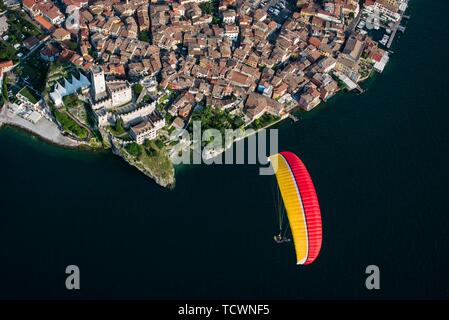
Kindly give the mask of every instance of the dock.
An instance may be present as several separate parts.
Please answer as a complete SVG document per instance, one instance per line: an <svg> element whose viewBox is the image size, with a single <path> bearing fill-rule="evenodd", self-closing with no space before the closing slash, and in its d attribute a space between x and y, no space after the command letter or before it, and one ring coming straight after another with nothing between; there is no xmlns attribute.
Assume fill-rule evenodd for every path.
<svg viewBox="0 0 449 320"><path fill-rule="evenodd" d="M366 91L364 89L359 86L361 85L357 85L357 87L355 89L361 94L362 94Z"/></svg>
<svg viewBox="0 0 449 320"><path fill-rule="evenodd" d="M392 33L386 46L389 50L394 40L398 30L403 33L404 33L406 29L406 27L401 25L402 20L406 20L410 19L410 16L403 13L402 12L401 18L395 24L392 30Z"/></svg>
<svg viewBox="0 0 449 320"><path fill-rule="evenodd" d="M397 33L400 22L399 20L398 24L397 22L393 28L392 33L387 44L386 45L387 48L389 49L391 46L395 38L396 34Z"/></svg>

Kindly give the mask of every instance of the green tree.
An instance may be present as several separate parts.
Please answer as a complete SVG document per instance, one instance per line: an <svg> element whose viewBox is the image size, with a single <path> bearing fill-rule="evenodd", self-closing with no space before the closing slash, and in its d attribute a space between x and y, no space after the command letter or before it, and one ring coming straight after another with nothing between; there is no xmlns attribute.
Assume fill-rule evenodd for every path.
<svg viewBox="0 0 449 320"><path fill-rule="evenodd" d="M0 1L0 11L3 11L7 9L8 8L4 5L3 1Z"/></svg>
<svg viewBox="0 0 449 320"><path fill-rule="evenodd" d="M65 43L70 50L75 51L77 50L79 46L78 45L77 43L70 41L66 41Z"/></svg>
<svg viewBox="0 0 449 320"><path fill-rule="evenodd" d="M139 96L143 90L143 86L142 85L137 83L137 85L136 83L133 87L134 94L137 96Z"/></svg>
<svg viewBox="0 0 449 320"><path fill-rule="evenodd" d="M149 32L147 31L141 31L143 32L139 32L138 37L139 40L141 41L148 42L148 44L151 40L151 37Z"/></svg>
<svg viewBox="0 0 449 320"><path fill-rule="evenodd" d="M139 157L141 154L141 146L134 142L129 144L128 144L125 148L127 152L131 155L135 157Z"/></svg>
<svg viewBox="0 0 449 320"><path fill-rule="evenodd" d="M123 134L125 131L124 126L124 122L122 118L120 118L116 121L115 126L115 131L119 134Z"/></svg>

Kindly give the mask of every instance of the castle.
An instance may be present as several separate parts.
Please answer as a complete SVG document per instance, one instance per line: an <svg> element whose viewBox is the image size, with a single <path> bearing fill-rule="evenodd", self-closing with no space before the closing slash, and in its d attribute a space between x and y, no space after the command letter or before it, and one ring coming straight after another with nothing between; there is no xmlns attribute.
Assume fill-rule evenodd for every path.
<svg viewBox="0 0 449 320"><path fill-rule="evenodd" d="M97 66L91 69L92 92L91 101L93 111L103 108L108 110L116 108L124 105L132 101L132 89L130 85L127 81L120 80L106 81L105 78L104 73L101 67Z"/></svg>

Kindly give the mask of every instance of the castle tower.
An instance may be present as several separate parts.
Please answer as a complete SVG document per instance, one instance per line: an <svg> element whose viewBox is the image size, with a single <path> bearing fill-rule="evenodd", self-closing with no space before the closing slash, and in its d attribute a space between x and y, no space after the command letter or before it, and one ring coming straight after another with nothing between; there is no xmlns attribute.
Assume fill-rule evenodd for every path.
<svg viewBox="0 0 449 320"><path fill-rule="evenodd" d="M97 66L94 66L91 71L91 79L93 92L95 99L96 99L102 96L106 93L106 85L104 73L101 67Z"/></svg>

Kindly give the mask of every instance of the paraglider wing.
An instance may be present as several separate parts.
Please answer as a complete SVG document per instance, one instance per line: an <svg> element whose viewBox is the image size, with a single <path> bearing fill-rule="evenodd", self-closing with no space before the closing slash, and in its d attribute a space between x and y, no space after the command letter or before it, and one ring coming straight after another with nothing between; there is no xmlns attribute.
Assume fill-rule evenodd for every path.
<svg viewBox="0 0 449 320"><path fill-rule="evenodd" d="M275 174L287 214L291 230L296 253L297 263L306 265L312 263L317 257L321 249L322 237L322 224L319 204L314 185L310 176L303 162L294 154L290 152L282 152L269 158L277 168Z"/></svg>

